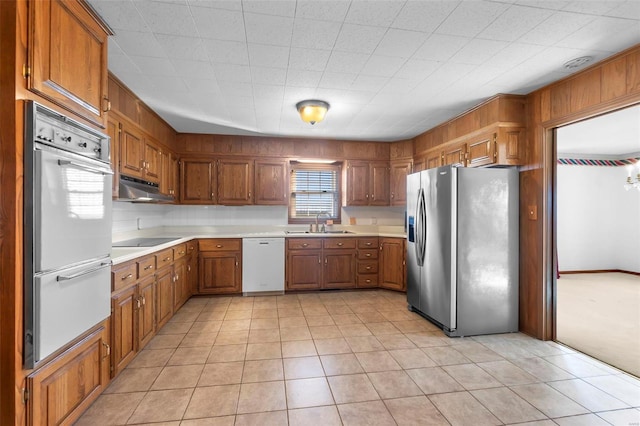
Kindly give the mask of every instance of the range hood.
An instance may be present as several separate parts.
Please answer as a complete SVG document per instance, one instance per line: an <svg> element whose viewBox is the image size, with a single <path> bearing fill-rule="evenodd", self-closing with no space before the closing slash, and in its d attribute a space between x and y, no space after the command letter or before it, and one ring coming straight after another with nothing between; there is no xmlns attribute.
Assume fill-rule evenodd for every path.
<svg viewBox="0 0 640 426"><path fill-rule="evenodd" d="M158 184L121 175L119 185L119 195L118 200L123 201L155 203L167 203L175 201L173 197L160 193Z"/></svg>

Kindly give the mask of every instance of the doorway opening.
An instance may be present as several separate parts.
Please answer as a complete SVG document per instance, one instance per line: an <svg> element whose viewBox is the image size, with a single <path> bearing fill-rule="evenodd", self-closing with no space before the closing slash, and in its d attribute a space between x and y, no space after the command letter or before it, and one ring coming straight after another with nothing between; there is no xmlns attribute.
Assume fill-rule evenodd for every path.
<svg viewBox="0 0 640 426"><path fill-rule="evenodd" d="M556 256L556 274L554 278L555 310L555 340L630 373L640 377L640 247L640 182L634 186L640 170L640 105L631 107L558 128L554 131L555 151L554 186L554 244Z"/></svg>

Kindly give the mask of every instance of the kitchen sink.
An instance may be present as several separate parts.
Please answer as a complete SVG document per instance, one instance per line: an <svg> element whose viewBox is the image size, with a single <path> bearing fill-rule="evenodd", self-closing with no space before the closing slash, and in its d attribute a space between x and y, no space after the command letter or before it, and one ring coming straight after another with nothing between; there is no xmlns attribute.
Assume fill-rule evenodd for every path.
<svg viewBox="0 0 640 426"><path fill-rule="evenodd" d="M355 233L353 231L341 230L332 230L321 232L300 231L290 231L288 230L284 232L287 234L351 234Z"/></svg>

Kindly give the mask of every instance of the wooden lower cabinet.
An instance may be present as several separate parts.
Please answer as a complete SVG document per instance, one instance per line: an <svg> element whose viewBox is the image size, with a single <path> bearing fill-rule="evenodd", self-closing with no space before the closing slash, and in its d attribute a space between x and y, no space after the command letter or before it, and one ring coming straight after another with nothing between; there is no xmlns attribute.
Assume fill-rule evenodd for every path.
<svg viewBox="0 0 640 426"><path fill-rule="evenodd" d="M313 250L288 250L286 261L286 289L291 290L309 290L320 289L322 284L322 250L315 249Z"/></svg>
<svg viewBox="0 0 640 426"><path fill-rule="evenodd" d="M199 279L198 286L198 293L203 294L230 294L242 292L242 243L241 239L209 239L199 241L200 248L198 258Z"/></svg>
<svg viewBox="0 0 640 426"><path fill-rule="evenodd" d="M155 334L156 330L156 308L155 304L156 296L156 282L155 277L150 277L140 282L137 287L139 304L137 320L138 318L138 350L141 350L152 338Z"/></svg>
<svg viewBox="0 0 640 426"><path fill-rule="evenodd" d="M114 376L124 369L135 356L137 352L137 336L135 322L135 318L137 314L137 286L134 285L112 296L111 301L112 306L111 311L111 323L112 335L111 340L113 349L111 355L112 376Z"/></svg>
<svg viewBox="0 0 640 426"><path fill-rule="evenodd" d="M159 271L156 275L156 290L157 294L156 301L156 310L157 316L156 321L158 330L169 320L173 314L173 268L167 267Z"/></svg>
<svg viewBox="0 0 640 426"><path fill-rule="evenodd" d="M48 425L73 424L106 387L110 381L109 366L110 338L108 318L78 343L46 365L27 377L27 387L29 391L28 410L28 424L33 426Z"/></svg>
<svg viewBox="0 0 640 426"><path fill-rule="evenodd" d="M173 272L174 276L173 307L174 312L178 310L187 300L191 294L189 286L189 282L187 272L187 263L186 258L175 263Z"/></svg>
<svg viewBox="0 0 640 426"><path fill-rule="evenodd" d="M379 283L380 287L387 289L402 291L406 291L406 282L405 239L401 238L380 238L380 250L379 267L380 279Z"/></svg>
<svg viewBox="0 0 640 426"><path fill-rule="evenodd" d="M356 286L359 288L371 288L378 287L379 279L379 263L378 259L379 245L379 241L378 237L368 237L364 238L358 238L357 263L357 273Z"/></svg>
<svg viewBox="0 0 640 426"><path fill-rule="evenodd" d="M355 280L356 274L356 252L352 249L334 249L332 250L324 250L324 268L323 273L322 288L326 289L333 288L353 288L356 284Z"/></svg>

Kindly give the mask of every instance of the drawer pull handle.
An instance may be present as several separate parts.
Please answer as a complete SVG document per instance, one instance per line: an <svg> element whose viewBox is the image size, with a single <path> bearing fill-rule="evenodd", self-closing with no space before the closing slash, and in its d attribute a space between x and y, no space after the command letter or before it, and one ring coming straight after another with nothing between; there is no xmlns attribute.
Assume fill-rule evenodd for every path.
<svg viewBox="0 0 640 426"><path fill-rule="evenodd" d="M308 245L308 243L304 243L303 242L302 247L307 247Z"/></svg>
<svg viewBox="0 0 640 426"><path fill-rule="evenodd" d="M122 277L121 280L126 280L130 278L132 278L133 275L131 273L127 275Z"/></svg>
<svg viewBox="0 0 640 426"><path fill-rule="evenodd" d="M180 255L184 255L185 253L185 251L183 250L179 252Z"/></svg>
<svg viewBox="0 0 640 426"><path fill-rule="evenodd" d="M110 345L106 343L102 342L103 345L105 349L106 355L106 356L102 358L105 358L110 355L111 351Z"/></svg>
<svg viewBox="0 0 640 426"><path fill-rule="evenodd" d="M339 246L343 246L345 244L341 242L340 242L336 244Z"/></svg>
<svg viewBox="0 0 640 426"><path fill-rule="evenodd" d="M367 246L371 246L373 244L371 242L367 242L366 244Z"/></svg>
<svg viewBox="0 0 640 426"><path fill-rule="evenodd" d="M171 257L167 257L162 260L166 262L171 260Z"/></svg>
<svg viewBox="0 0 640 426"><path fill-rule="evenodd" d="M145 267L144 268L145 272L147 270L153 269L153 265L149 265Z"/></svg>
<svg viewBox="0 0 640 426"><path fill-rule="evenodd" d="M142 300L142 304L143 306L146 305L146 299L143 295Z"/></svg>
<svg viewBox="0 0 640 426"><path fill-rule="evenodd" d="M217 243L216 248L221 248L224 246L220 244L218 244Z"/></svg>
<svg viewBox="0 0 640 426"><path fill-rule="evenodd" d="M372 280L368 279L364 281L367 283L371 283L371 281Z"/></svg>
<svg viewBox="0 0 640 426"><path fill-rule="evenodd" d="M367 266L366 269L367 270L371 270L371 266Z"/></svg>
<svg viewBox="0 0 640 426"><path fill-rule="evenodd" d="M366 257L371 257L371 253L366 253Z"/></svg>

